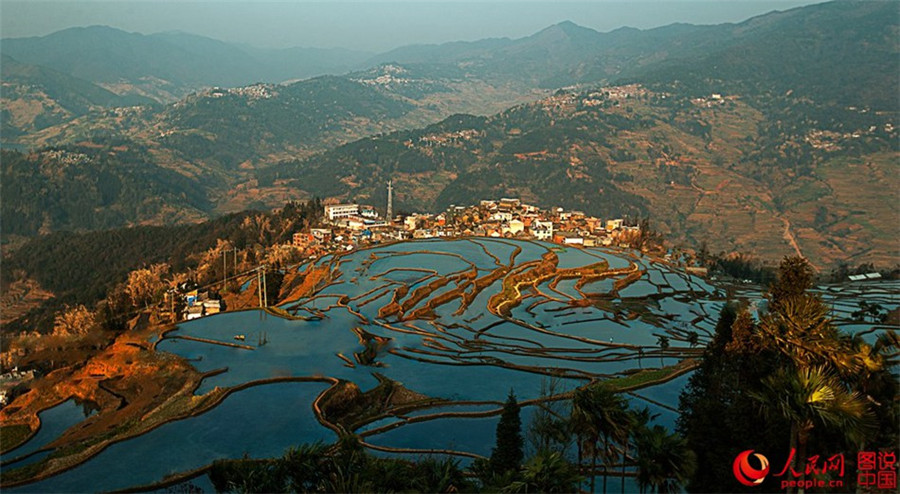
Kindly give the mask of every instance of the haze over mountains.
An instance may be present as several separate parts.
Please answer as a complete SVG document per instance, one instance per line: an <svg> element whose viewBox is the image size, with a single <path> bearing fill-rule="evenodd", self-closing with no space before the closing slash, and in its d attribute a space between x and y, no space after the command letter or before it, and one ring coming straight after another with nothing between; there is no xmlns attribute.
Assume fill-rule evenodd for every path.
<svg viewBox="0 0 900 494"><path fill-rule="evenodd" d="M278 82L346 71L362 62L369 54L338 49L299 48L275 50L241 46L185 33L171 32L148 35L130 33L106 26L94 26L82 28L71 28L42 37L7 39L2 40L2 53L21 62L48 67L111 89L117 93L149 95L159 101L172 101L202 87L215 86L233 87L258 82Z"/></svg>
<svg viewBox="0 0 900 494"><path fill-rule="evenodd" d="M767 14L736 24L697 26L681 24L646 30L623 28L605 34L564 21L525 38L410 46L379 54L338 50L249 48L182 33L133 34L106 27L74 28L43 37L2 40L3 142L39 152L3 160L3 183L23 183L20 200L3 202L4 232L25 235L61 229L100 228L139 223L193 220L241 208L275 206L285 199L317 196L382 203L381 183L393 176L401 207L432 210L493 195L520 195L540 205L578 207L599 214L651 215L676 237L691 244L706 241L724 250L756 249L770 259L784 254L791 236L818 261L888 261L898 254L892 227L900 220L896 202L898 77L900 73L898 5L890 2L834 2ZM185 182L134 207L130 184L168 176L166 184ZM852 166L884 181L853 185L842 180ZM98 212L99 222L59 213L75 206ZM63 177L89 191L77 197L62 193ZM629 96L609 87L638 83ZM136 172L150 166L166 173Z"/></svg>

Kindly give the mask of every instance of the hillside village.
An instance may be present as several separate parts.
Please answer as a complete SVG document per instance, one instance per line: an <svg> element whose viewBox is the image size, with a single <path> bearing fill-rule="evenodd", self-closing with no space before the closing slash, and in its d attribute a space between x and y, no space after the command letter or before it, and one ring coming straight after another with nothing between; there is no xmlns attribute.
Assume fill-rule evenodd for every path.
<svg viewBox="0 0 900 494"><path fill-rule="evenodd" d="M498 200L482 200L476 205L461 206L453 205L438 214L415 213L384 218L373 206L354 203L324 205L322 227L294 233L292 246L315 255L334 250L350 250L367 244L414 239L445 238L474 236L483 237L529 239L553 242L563 245L590 247L599 246L615 246L630 247L640 234L640 226L629 224L621 218L603 220L580 211L566 210L560 207L543 209L524 203L519 198L502 198Z"/></svg>
<svg viewBox="0 0 900 494"><path fill-rule="evenodd" d="M483 200L475 205L461 206L453 205L438 214L417 213L392 215L389 220L373 206L355 203L325 204L318 219L302 230L294 233L290 243L270 246L264 260L263 270L379 244L398 241L436 238L475 237L509 238L544 241L575 247L613 246L646 248L661 247L643 242L640 226L630 224L622 217L604 220L584 213L559 207L544 209L528 204L517 198L502 198L498 200ZM165 291L163 299L155 308L158 317L175 322L195 319L235 308L226 305L225 298L240 297L216 286L200 286L194 281L180 283ZM22 389L36 376L13 372L0 378L0 408L15 394L14 388ZM0 365L11 370L33 351L39 351L43 346L27 349L18 346L0 354ZM265 275L256 271L260 306L265 306Z"/></svg>
<svg viewBox="0 0 900 494"><path fill-rule="evenodd" d="M602 219L559 207L544 209L528 204L517 198L502 198L498 200L483 200L475 205L461 206L453 205L438 214L419 213L391 215L389 220L373 206L355 203L325 204L316 220L293 234L290 243L269 245L261 265L251 268L245 264L238 266L236 250L234 264L229 263L236 274L227 281L239 280L247 286L255 271L257 277L255 288L246 294L242 290L234 291L216 281L204 286L197 284L200 278L167 284L158 303L149 305L159 319L174 322L191 320L254 303L259 290L259 306L267 306L265 272L295 263L385 243L407 240L438 238L479 237L530 239L577 247L610 246L655 248L660 246L642 242L641 226L632 225L622 218ZM44 342L28 348L18 344L0 353L0 368L16 370L0 376L0 408L26 389L35 376L30 368L19 373L16 366L30 361L32 353L48 349L50 343ZM233 254L230 247L221 252L213 248L212 258L226 260ZM238 267L249 271L237 275Z"/></svg>

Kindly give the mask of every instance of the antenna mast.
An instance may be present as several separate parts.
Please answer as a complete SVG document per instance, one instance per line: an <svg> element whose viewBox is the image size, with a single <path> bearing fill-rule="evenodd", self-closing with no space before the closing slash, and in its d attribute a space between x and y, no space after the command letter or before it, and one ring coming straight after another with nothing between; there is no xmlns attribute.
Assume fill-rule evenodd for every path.
<svg viewBox="0 0 900 494"><path fill-rule="evenodd" d="M391 224L393 216L392 207L392 191L393 189L392 184L392 180L389 180L387 186L387 193L388 191L387 200L387 221Z"/></svg>

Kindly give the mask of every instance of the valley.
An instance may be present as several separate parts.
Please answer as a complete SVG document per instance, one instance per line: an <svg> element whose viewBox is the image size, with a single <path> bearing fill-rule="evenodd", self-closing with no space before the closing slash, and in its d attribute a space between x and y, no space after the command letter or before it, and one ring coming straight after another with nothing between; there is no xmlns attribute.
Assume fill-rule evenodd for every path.
<svg viewBox="0 0 900 494"><path fill-rule="evenodd" d="M559 206L610 216L650 217L676 242L696 248L703 244L717 253L753 252L764 262L773 263L788 253L801 253L823 270L841 263L889 265L898 255L892 227L900 221L894 181L898 159L896 99L888 97L900 47L882 36L891 29L890 16L878 16L887 5L872 3L852 8L852 19L863 31L841 25L849 8L841 2L816 6L814 20L800 24L795 10L749 20L737 26L667 28L600 33L564 22L522 39L415 47L370 58L371 67L293 82L203 89L166 104L123 106L109 95L83 103L40 101L51 95L45 82L43 96L4 91L5 124L25 126L5 133L16 147L39 153L4 161L4 180L28 180L36 189L24 189L15 215L34 216L38 198L52 205L67 200L44 192L42 177L27 162L66 163L68 152L86 156L87 170L75 180L86 189L108 189L107 182L147 181L141 169L149 166L183 191L164 192L139 209L114 193L89 194L78 207L96 210L104 219L38 220L9 232L26 235L63 229L83 230L126 225L195 221L245 209L265 209L312 197L384 204L384 182L394 179L400 209L434 212L487 197L517 196L544 207ZM740 48L755 62L779 59L778 46L783 46L805 65L785 78L767 69L749 73L720 59ZM649 40L683 39L674 62L651 62L662 55ZM526 72L581 76L552 76L574 85L559 90L522 74ZM21 55L43 53L38 42L21 40L3 54ZM819 47L791 44L781 33L798 28ZM98 175L94 164L110 161L130 164ZM38 88L51 69L31 73L31 88ZM847 76L865 72L866 82L848 82ZM13 211L4 205L7 224L16 225ZM548 49L559 55L551 60L538 55ZM727 39L717 50L709 51L710 42ZM799 74L834 73L830 79ZM591 81L588 66L603 73ZM39 117L40 107L57 116ZM5 85L19 79L7 74Z"/></svg>

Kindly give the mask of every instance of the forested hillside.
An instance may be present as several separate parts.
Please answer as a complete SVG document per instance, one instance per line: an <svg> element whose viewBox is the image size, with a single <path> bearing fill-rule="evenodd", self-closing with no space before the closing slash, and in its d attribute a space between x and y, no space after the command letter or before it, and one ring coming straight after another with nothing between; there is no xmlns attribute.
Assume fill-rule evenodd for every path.
<svg viewBox="0 0 900 494"><path fill-rule="evenodd" d="M346 72L372 54L347 50L326 50L310 48L268 49L245 47L205 37L179 32L169 32L146 35L103 26L91 26L66 29L42 37L4 38L0 52L27 64L38 65L104 86L118 94L148 96L160 102L171 102L199 89L212 86L239 86L260 82L277 83L325 74Z"/></svg>
<svg viewBox="0 0 900 494"><path fill-rule="evenodd" d="M440 210L452 204L472 204L482 199L513 195L542 207L563 206L606 217L650 215L673 239L696 245L706 241L713 250L753 252L770 261L799 250L823 265L862 261L890 262L897 250L892 227L900 218L894 195L898 152L897 131L890 122L895 115L820 105L785 95L758 109L751 97L726 93L694 98L635 85L578 92L561 91L552 97L489 117L455 116L427 128L361 140L307 159L288 162L258 171L260 186L279 184L326 196L384 205L386 180L394 180L395 207L417 210Z"/></svg>
<svg viewBox="0 0 900 494"><path fill-rule="evenodd" d="M3 89L0 98L3 142L13 142L21 136L52 126L60 124L87 113L96 108L152 104L152 100L139 96L120 96L90 82L42 66L23 64L4 54L0 60L0 76L3 82Z"/></svg>
<svg viewBox="0 0 900 494"><path fill-rule="evenodd" d="M641 68L628 76L637 82L670 84L676 81L682 94L698 96L718 91L746 94L762 105L774 97L789 94L796 100L810 99L821 105L867 107L873 110L896 111L898 74L900 70L900 39L897 35L900 21L900 6L893 2L830 2L778 13L771 13L734 25L730 31L730 41L690 57L672 57L657 64ZM813 121L819 116L811 114L809 120Z"/></svg>
<svg viewBox="0 0 900 494"><path fill-rule="evenodd" d="M0 180L3 184L2 221L4 235L33 235L61 230L103 229L146 222L173 223L200 220L211 207L203 181L190 178L180 173L156 165L146 151L131 144L99 148L72 146L27 154L2 150Z"/></svg>
<svg viewBox="0 0 900 494"><path fill-rule="evenodd" d="M126 281L129 272L158 263L167 263L175 273L203 266L205 275L195 278L202 282L221 279L223 266L218 252L209 253L225 242L231 255L231 249L237 249L242 263L257 265L265 258L268 247L289 241L294 232L314 222L322 205L314 200L304 203L289 203L275 212L246 212L224 216L198 224L161 226L139 226L86 233L59 232L32 239L5 258L0 280L4 290L16 280L32 280L54 295L11 325L4 325L4 331L14 332L22 328L46 330L52 327L54 312L65 305L85 304L90 306L107 297L122 297L121 284Z"/></svg>
<svg viewBox="0 0 900 494"><path fill-rule="evenodd" d="M435 210L488 197L517 196L542 206L563 206L605 216L651 216L676 239L696 245L706 240L716 250L753 250L769 260L798 251L823 264L889 261L897 249L891 237L899 215L896 206L898 88L900 84L900 6L890 2L832 2L767 14L736 24L709 26L673 25L650 30L622 29L603 34L565 21L522 39L497 39L400 48L362 64L382 64L339 76L326 76L283 85L267 84L202 90L172 104L99 110L17 137L17 145L35 150L44 166L4 167L4 184L23 182L18 204L4 206L5 229L26 235L62 229L91 229L148 222L190 221L246 208L275 206L287 200L318 196L383 204L386 180L395 180L397 206L409 210ZM42 153L49 147L95 156L93 149L122 149L51 173L53 159ZM61 177L86 194L75 199L57 183ZM64 217L68 203L95 213ZM190 45L187 34L166 38L182 47ZM144 179L161 193L136 191ZM553 93L537 88L579 84ZM203 41L197 47L216 51L223 46ZM121 183L122 194L108 184Z"/></svg>

